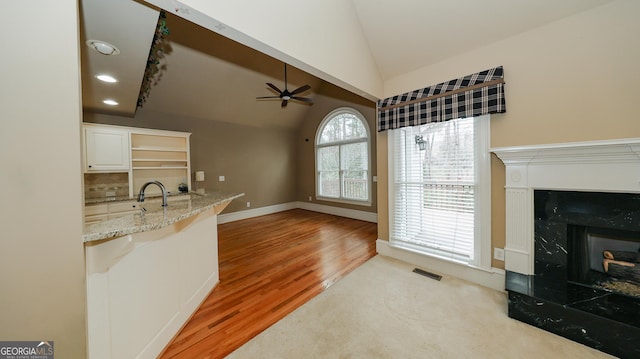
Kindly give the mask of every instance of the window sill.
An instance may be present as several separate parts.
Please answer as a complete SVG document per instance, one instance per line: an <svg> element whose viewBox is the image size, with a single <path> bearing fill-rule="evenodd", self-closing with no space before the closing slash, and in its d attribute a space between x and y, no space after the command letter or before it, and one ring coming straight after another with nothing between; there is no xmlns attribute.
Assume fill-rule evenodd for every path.
<svg viewBox="0 0 640 359"><path fill-rule="evenodd" d="M367 207L371 207L373 202L369 201L363 201L351 200L326 197L316 196L316 200L321 201L330 202L334 202L338 203L355 205Z"/></svg>
<svg viewBox="0 0 640 359"><path fill-rule="evenodd" d="M398 247L391 244L386 240L377 239L376 244L376 250L378 254L400 260L421 268L443 275L450 275L462 279L499 291L504 291L505 275L505 271L497 268L483 268L473 265L450 261L436 257L413 251L404 247Z"/></svg>

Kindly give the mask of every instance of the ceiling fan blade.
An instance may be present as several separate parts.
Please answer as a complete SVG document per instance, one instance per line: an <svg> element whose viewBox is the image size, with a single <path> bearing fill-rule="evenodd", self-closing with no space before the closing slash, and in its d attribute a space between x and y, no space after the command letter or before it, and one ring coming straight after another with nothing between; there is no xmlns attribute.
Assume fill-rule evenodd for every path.
<svg viewBox="0 0 640 359"><path fill-rule="evenodd" d="M279 99L281 97L279 96L264 96L260 97L256 97L256 99L277 99L275 98Z"/></svg>
<svg viewBox="0 0 640 359"><path fill-rule="evenodd" d="M295 100L304 102L309 103L313 103L313 100L309 98L300 97L294 96L290 97Z"/></svg>
<svg viewBox="0 0 640 359"><path fill-rule="evenodd" d="M281 93L283 92L274 85L270 83L266 83L266 84L277 92L280 93Z"/></svg>
<svg viewBox="0 0 640 359"><path fill-rule="evenodd" d="M287 106L288 100L283 100L281 106L283 108Z"/></svg>
<svg viewBox="0 0 640 359"><path fill-rule="evenodd" d="M311 87L309 85L305 85L298 88L291 92L292 95L304 92L310 89Z"/></svg>

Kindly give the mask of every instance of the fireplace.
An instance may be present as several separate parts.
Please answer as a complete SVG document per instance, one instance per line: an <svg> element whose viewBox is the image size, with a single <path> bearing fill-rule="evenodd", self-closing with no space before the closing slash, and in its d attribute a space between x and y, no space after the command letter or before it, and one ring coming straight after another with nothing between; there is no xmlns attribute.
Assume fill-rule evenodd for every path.
<svg viewBox="0 0 640 359"><path fill-rule="evenodd" d="M640 285L627 277L626 267L614 276L604 268L606 258L602 252L613 253L615 258L629 253L634 259L640 244L640 139L617 140L492 149L506 165L506 242L505 251L506 287L509 297L508 312L511 317L622 358L640 357Z"/></svg>

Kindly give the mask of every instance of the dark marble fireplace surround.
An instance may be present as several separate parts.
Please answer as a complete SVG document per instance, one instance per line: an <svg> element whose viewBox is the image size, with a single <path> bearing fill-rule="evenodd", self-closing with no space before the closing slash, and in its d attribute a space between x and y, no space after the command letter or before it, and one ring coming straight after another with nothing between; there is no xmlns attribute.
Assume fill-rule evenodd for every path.
<svg viewBox="0 0 640 359"><path fill-rule="evenodd" d="M626 293L615 292L598 286L598 281L606 278L606 274L589 269L589 264L585 249L585 233L591 231L614 239L622 236L627 241L640 241L640 194L534 190L534 276L507 271L506 288L509 294L509 316L516 319L622 358L640 358L640 298Z"/></svg>

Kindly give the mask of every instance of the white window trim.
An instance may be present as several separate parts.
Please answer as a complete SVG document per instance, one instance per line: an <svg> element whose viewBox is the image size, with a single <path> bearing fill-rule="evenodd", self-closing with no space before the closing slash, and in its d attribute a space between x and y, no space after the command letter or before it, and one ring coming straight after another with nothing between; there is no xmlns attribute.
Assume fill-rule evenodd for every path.
<svg viewBox="0 0 640 359"><path fill-rule="evenodd" d="M474 131L476 132L478 149L476 153L478 157L476 168L477 183L476 181L474 219L475 224L474 233L474 260L468 263L464 263L424 252L418 252L414 249L402 246L395 246L389 237L389 245L395 247L417 253L424 256L433 257L459 264L487 271L491 271L491 156L489 151L490 143L490 115L477 116L474 122ZM393 147L395 131L391 129L388 139L388 188L389 198L388 202L389 218L389 235L392 235L393 219L395 215L394 181L395 155Z"/></svg>
<svg viewBox="0 0 640 359"><path fill-rule="evenodd" d="M335 109L325 116L317 128L314 143L315 183L315 195L316 199L324 201L356 205L365 206L372 206L372 177L371 160L372 156L371 151L371 134L368 122L365 117L358 111L349 107L341 107ZM318 178L319 174L317 158L318 148L328 146L364 142L360 140L349 140L332 143L331 145L321 145L318 143L321 134L327 122L340 113L348 113L353 115L360 119L363 124L367 134L366 143L367 143L368 163L367 179L368 197L367 201L352 200L341 198L328 197L320 195Z"/></svg>

